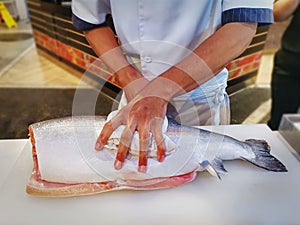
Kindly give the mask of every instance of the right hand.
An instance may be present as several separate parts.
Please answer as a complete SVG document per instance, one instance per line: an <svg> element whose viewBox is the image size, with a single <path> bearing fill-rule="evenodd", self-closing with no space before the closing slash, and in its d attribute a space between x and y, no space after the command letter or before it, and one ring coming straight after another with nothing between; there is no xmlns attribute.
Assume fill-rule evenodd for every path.
<svg viewBox="0 0 300 225"><path fill-rule="evenodd" d="M139 141L140 147L138 169L139 172L146 172L147 168L149 141L150 143L150 133L152 133L157 146L157 158L161 163L164 159L166 150L163 137L162 128L168 102L161 98L153 95L140 98L139 96L133 99L130 103L120 110L118 114L105 124L96 142L96 150L102 150L107 141L115 129L116 129L121 125L126 125L121 137L114 165L117 170L122 168L126 157L135 131L139 131Z"/></svg>

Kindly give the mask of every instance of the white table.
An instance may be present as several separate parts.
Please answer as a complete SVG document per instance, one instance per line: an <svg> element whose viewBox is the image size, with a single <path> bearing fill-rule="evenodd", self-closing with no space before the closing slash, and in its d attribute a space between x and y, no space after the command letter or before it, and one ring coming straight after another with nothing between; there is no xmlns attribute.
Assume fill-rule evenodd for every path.
<svg viewBox="0 0 300 225"><path fill-rule="evenodd" d="M28 142L30 140L24 139L19 139L13 140L15 139L12 139L8 140L0 140L0 185L3 183L10 171L16 162L16 161L18 157L22 152L22 151Z"/></svg>
<svg viewBox="0 0 300 225"><path fill-rule="evenodd" d="M218 130L240 139L254 138L267 140L271 146L271 152L285 164L290 172L284 173L276 173L263 170L241 161L225 162L225 166L230 173L222 176L222 181L212 177L207 172L200 173L194 181L176 188L151 191L127 191L109 192L96 195L68 198L41 198L29 196L25 192L25 187L32 169L31 146L28 140L0 140L0 180L1 184L0 191L0 225L48 225L52 224L59 225L67 225L134 224L202 224L233 225L237 224L280 225L286 224L293 225L300 225L300 164L290 152L287 145L279 138L277 133L272 132L266 125L229 125L231 126L211 127L214 131Z"/></svg>

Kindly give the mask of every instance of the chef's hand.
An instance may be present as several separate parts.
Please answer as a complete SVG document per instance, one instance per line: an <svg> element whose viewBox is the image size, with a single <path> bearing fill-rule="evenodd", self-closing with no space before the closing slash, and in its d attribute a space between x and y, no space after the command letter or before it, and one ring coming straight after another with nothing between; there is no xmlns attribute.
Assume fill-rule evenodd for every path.
<svg viewBox="0 0 300 225"><path fill-rule="evenodd" d="M139 71L136 70L133 66L129 65L125 66L117 72L112 77L110 81L115 84L121 87L123 90L125 94L127 102L130 102L134 97L138 95L138 94L149 82L148 80L141 75Z"/></svg>
<svg viewBox="0 0 300 225"><path fill-rule="evenodd" d="M135 131L138 131L139 135L139 141L140 147L138 169L139 172L146 172L147 168L148 151L150 140L150 131L152 134L157 146L157 158L161 163L164 159L166 150L163 138L162 128L168 102L160 97L154 96L142 97L136 96L130 103L120 110L117 115L105 124L96 142L96 150L102 150L107 141L115 129L116 129L121 125L125 125L125 128L121 137L114 165L115 169L120 170L123 165L129 149Z"/></svg>

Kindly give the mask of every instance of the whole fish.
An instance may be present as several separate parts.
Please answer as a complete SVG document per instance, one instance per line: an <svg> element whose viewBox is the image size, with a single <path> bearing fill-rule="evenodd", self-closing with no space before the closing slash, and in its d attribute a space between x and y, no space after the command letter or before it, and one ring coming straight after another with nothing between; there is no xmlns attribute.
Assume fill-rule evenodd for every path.
<svg viewBox="0 0 300 225"><path fill-rule="evenodd" d="M39 196L72 196L93 194L108 191L125 189L144 190L167 188L178 186L191 181L195 178L197 172L206 170L213 175L220 178L220 173L226 173L223 163L224 160L242 159L264 169L277 172L286 172L286 168L280 161L270 154L270 148L266 141L250 139L245 141L240 141L229 136L201 129L181 125L170 119L165 134L165 140L167 147L166 159L161 164L155 157L156 146L149 147L148 169L146 173L137 172L138 156L138 148L131 148L123 168L119 171L115 170L113 166L119 139L115 137L111 138L103 150L98 152L94 150L94 144L105 122L105 117L83 116L76 116L49 120L29 125L29 132L32 145L33 161L33 171L26 189L28 194Z"/></svg>

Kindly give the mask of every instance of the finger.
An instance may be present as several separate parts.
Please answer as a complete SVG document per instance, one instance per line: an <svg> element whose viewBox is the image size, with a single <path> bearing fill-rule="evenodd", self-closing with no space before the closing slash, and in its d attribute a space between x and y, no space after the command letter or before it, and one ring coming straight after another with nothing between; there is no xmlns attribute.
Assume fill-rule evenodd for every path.
<svg viewBox="0 0 300 225"><path fill-rule="evenodd" d="M120 139L120 143L119 144L117 153L116 158L114 164L115 169L119 170L122 168L130 146L133 136L133 132L127 125L124 130Z"/></svg>
<svg viewBox="0 0 300 225"><path fill-rule="evenodd" d="M157 158L159 162L162 162L164 160L165 156L166 150L163 133L162 132L163 120L160 118L152 121L151 126L151 131L153 135L157 148Z"/></svg>
<svg viewBox="0 0 300 225"><path fill-rule="evenodd" d="M154 134L153 134L155 142L156 142L157 148L157 159L159 162L163 162L165 158L166 149L164 139L162 132L158 132Z"/></svg>
<svg viewBox="0 0 300 225"><path fill-rule="evenodd" d="M164 137L161 131L161 130L156 129L152 131L157 148L157 158L159 162L160 162L164 161L166 150L164 139Z"/></svg>
<svg viewBox="0 0 300 225"><path fill-rule="evenodd" d="M150 137L149 131L150 133L149 129L140 129L139 134L139 148L140 146L139 156L138 171L142 173L145 173L147 170L148 152L149 148L149 141L150 143L149 135Z"/></svg>
<svg viewBox="0 0 300 225"><path fill-rule="evenodd" d="M102 130L96 141L95 148L95 149L99 151L103 149L104 145L108 142L107 141L113 132L114 130L114 128L113 128L111 120L109 121L104 125Z"/></svg>
<svg viewBox="0 0 300 225"><path fill-rule="evenodd" d="M98 137L96 141L95 148L98 151L103 149L109 138L115 129L116 130L121 124L122 126L122 122L121 118L116 115L107 122L104 125L99 136Z"/></svg>

